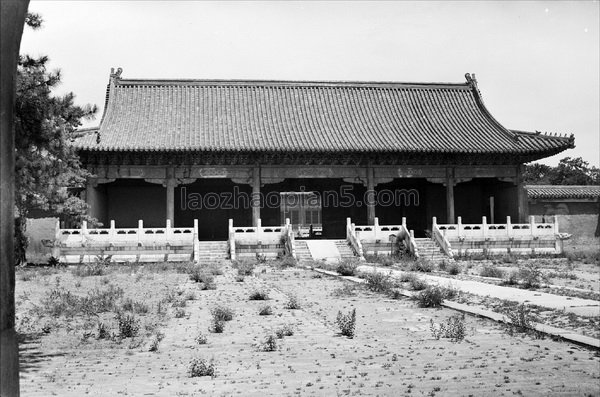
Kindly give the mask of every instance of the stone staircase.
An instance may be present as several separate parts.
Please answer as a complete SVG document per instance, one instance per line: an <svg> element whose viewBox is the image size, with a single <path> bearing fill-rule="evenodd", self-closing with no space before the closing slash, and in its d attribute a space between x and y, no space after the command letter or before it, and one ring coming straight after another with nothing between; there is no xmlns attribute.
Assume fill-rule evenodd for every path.
<svg viewBox="0 0 600 397"><path fill-rule="evenodd" d="M295 240L295 248L296 258L298 262L299 263L308 262L312 262L313 260L312 256L306 243L306 241L302 240Z"/></svg>
<svg viewBox="0 0 600 397"><path fill-rule="evenodd" d="M203 264L210 263L218 262L224 260L228 258L228 245L227 241L200 241L198 253L199 263Z"/></svg>
<svg viewBox="0 0 600 397"><path fill-rule="evenodd" d="M336 239L335 244L339 252L342 259L355 258L355 255L353 250L346 240L337 240Z"/></svg>
<svg viewBox="0 0 600 397"><path fill-rule="evenodd" d="M417 246L419 257L425 260L436 262L440 262L444 260L448 261L451 260L441 249L437 244L437 243L430 238L415 238L415 242Z"/></svg>

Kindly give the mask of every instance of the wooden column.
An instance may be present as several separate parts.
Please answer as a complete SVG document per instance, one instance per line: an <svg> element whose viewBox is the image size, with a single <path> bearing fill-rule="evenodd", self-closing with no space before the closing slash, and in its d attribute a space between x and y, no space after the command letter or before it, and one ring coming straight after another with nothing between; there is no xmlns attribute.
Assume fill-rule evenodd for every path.
<svg viewBox="0 0 600 397"><path fill-rule="evenodd" d="M260 188L261 184L260 173L260 166L255 166L252 171L252 197L251 201L252 213L252 226L257 227L259 222L260 216Z"/></svg>
<svg viewBox="0 0 600 397"><path fill-rule="evenodd" d="M455 217L454 194L454 185L455 183L454 178L454 174L453 169L447 169L446 186L446 198L447 218L446 222L449 224L455 224Z"/></svg>
<svg viewBox="0 0 600 397"><path fill-rule="evenodd" d="M98 190L98 182L94 179L89 179L86 185L85 198L86 204L88 204L88 215L97 219L102 223L102 206L100 194Z"/></svg>
<svg viewBox="0 0 600 397"><path fill-rule="evenodd" d="M529 206L527 194L524 184L522 174L523 176L524 165L519 165L517 172L517 205L518 217L519 223L526 223L529 215Z"/></svg>
<svg viewBox="0 0 600 397"><path fill-rule="evenodd" d="M376 216L375 209L375 195L374 174L374 170L372 166L367 166L367 202L365 203L367 207L367 221L368 225L373 225Z"/></svg>
<svg viewBox="0 0 600 397"><path fill-rule="evenodd" d="M167 170L165 183L166 191L166 219L170 221L170 222L173 227L175 226L174 217L174 192L176 185L177 187L177 182L174 175L174 169L170 166Z"/></svg>
<svg viewBox="0 0 600 397"><path fill-rule="evenodd" d="M16 72L18 55L25 18L29 1L0 1L0 23L2 37L0 41L0 54L2 61L2 66L0 70L0 223L1 227L0 232L0 396L19 396L19 363L17 338L15 330L15 304L14 233L14 194L15 190L14 179L15 162L14 129L14 113Z"/></svg>

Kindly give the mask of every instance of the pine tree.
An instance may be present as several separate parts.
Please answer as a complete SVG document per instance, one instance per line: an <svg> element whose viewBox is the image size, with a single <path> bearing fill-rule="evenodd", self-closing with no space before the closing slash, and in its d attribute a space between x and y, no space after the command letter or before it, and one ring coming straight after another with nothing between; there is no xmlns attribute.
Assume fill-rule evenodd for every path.
<svg viewBox="0 0 600 397"><path fill-rule="evenodd" d="M77 135L76 129L81 125L81 119L92 118L97 111L97 106L78 106L74 104L74 94L70 93L60 96L53 96L52 91L61 81L60 71L47 71L48 56L43 56L36 59L26 56L20 56L18 63L15 114L15 146L16 152L15 189L15 256L16 264L24 263L27 240L24 235L27 215L33 209L47 210L64 216L76 223L86 220L95 221L87 216L87 204L71 193L68 187L82 186L89 174L82 166L72 144ZM28 14L26 24L34 29L41 26L43 20L36 14Z"/></svg>

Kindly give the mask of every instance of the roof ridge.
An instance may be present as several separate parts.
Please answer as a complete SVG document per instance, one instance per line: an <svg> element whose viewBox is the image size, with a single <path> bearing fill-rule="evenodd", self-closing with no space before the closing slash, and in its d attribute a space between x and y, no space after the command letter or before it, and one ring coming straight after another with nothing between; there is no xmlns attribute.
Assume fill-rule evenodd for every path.
<svg viewBox="0 0 600 397"><path fill-rule="evenodd" d="M433 82L407 82L385 81L360 81L338 80L265 80L241 79L121 79L116 80L116 84L121 85L199 85L204 84L208 85L255 86L292 86L296 87L303 86L309 87L322 86L364 87L368 88L379 87L434 88L460 88L467 89L471 86L467 83Z"/></svg>

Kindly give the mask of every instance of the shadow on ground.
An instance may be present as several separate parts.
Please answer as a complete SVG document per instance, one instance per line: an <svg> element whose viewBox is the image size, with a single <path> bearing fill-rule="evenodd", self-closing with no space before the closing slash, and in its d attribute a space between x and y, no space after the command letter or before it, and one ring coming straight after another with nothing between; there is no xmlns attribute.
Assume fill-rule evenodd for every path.
<svg viewBox="0 0 600 397"><path fill-rule="evenodd" d="M19 352L19 359L20 371L21 373L38 370L43 362L50 360L55 357L59 357L65 355L62 353L51 353L53 354L43 353L40 349L40 343L41 333L28 333L26 334L18 334Z"/></svg>

